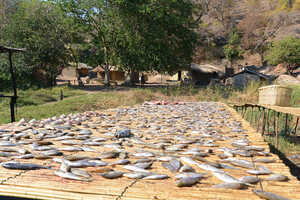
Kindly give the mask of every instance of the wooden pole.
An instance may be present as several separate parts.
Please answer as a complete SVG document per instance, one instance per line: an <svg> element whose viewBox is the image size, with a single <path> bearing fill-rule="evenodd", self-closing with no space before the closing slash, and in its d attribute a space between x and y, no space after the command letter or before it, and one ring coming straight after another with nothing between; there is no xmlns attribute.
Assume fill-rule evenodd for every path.
<svg viewBox="0 0 300 200"><path fill-rule="evenodd" d="M279 140L278 142L279 138L279 122L280 114L281 113L277 112L276 127L276 148L278 148Z"/></svg>
<svg viewBox="0 0 300 200"><path fill-rule="evenodd" d="M286 114L285 119L285 134L287 134L288 130L288 116L290 115Z"/></svg>
<svg viewBox="0 0 300 200"><path fill-rule="evenodd" d="M244 118L246 114L247 110L247 106L244 106L244 112L242 116Z"/></svg>
<svg viewBox="0 0 300 200"><path fill-rule="evenodd" d="M251 125L253 121L253 117L254 111L253 110L253 106L251 106L251 112L250 123Z"/></svg>
<svg viewBox="0 0 300 200"><path fill-rule="evenodd" d="M12 60L12 53L13 52L9 51L9 56L10 70L12 81L12 83L14 94L11 98L10 106L11 112L11 122L15 122L15 113L14 109L16 102L17 98L17 94L16 81L13 67Z"/></svg>
<svg viewBox="0 0 300 200"><path fill-rule="evenodd" d="M267 118L266 116L267 122L267 129L269 135L270 132L270 126L269 121L270 113L270 109L268 109L267 114Z"/></svg>
<svg viewBox="0 0 300 200"><path fill-rule="evenodd" d="M258 107L258 119L256 120L257 122L257 132L259 132L260 123L261 113L260 111L261 109L262 108Z"/></svg>
<svg viewBox="0 0 300 200"><path fill-rule="evenodd" d="M274 134L276 134L276 111L272 111L274 112L273 120L274 130Z"/></svg>
<svg viewBox="0 0 300 200"><path fill-rule="evenodd" d="M297 117L295 126L294 131L295 136L297 134L297 130L299 119L299 117Z"/></svg>
<svg viewBox="0 0 300 200"><path fill-rule="evenodd" d="M262 115L262 127L261 134L264 135L265 127L265 108L263 108Z"/></svg>

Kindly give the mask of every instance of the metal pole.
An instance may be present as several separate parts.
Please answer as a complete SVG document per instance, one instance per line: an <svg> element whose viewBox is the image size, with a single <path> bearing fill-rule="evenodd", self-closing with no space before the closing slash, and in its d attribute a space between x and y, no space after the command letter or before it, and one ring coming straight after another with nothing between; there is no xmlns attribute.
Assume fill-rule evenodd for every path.
<svg viewBox="0 0 300 200"><path fill-rule="evenodd" d="M15 115L14 108L16 103L17 97L16 79L15 77L12 61L12 53L13 52L9 51L9 56L10 70L12 81L13 89L14 93L13 97L11 97L10 107L11 111L11 122L15 122Z"/></svg>

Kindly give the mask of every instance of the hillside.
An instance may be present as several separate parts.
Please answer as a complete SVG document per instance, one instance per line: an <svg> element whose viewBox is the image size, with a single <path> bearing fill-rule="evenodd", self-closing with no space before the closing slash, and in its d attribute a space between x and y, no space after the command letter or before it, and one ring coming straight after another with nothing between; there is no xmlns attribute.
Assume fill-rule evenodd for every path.
<svg viewBox="0 0 300 200"><path fill-rule="evenodd" d="M294 0L291 8L288 7L288 0L279 0L275 1L271 0L233 0L217 1L219 0L204 1L198 0L197 3L204 7L205 3L203 2L208 2L206 11L200 19L199 33L203 35L203 39L201 47L198 48L194 61L196 63L211 63L228 65L223 52L223 47L227 44L229 33L236 27L244 34L241 39L244 46L246 46L243 56L243 59L238 60L232 65L236 69L238 64L262 65L261 56L255 52L247 50L247 46L255 45L255 42L259 42L259 40L265 40L269 42L278 40L289 35L300 39L300 0ZM248 34L248 37L244 36Z"/></svg>

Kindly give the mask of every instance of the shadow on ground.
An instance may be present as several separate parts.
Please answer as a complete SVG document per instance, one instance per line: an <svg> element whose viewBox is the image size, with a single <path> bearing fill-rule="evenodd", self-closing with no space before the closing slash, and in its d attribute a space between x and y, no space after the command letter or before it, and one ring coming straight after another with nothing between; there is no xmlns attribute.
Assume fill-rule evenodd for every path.
<svg viewBox="0 0 300 200"><path fill-rule="evenodd" d="M269 146L271 153L277 154L282 161L283 161L285 165L287 165L290 169L291 174L294 176L300 181L300 167L298 166L294 163L284 154L282 152L275 148L275 146L271 144L269 144Z"/></svg>

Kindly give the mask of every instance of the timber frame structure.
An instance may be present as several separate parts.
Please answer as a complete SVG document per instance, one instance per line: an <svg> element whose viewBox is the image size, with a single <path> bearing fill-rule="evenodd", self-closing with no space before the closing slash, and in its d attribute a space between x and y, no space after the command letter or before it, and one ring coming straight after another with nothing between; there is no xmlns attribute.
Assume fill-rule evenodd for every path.
<svg viewBox="0 0 300 200"><path fill-rule="evenodd" d="M25 49L21 49L8 47L0 45L0 54L3 53L8 53L8 57L10 68L11 77L12 81L12 85L14 94L12 96L2 95L0 93L0 98L9 98L11 99L10 103L11 117L11 122L15 122L15 112L14 108L18 97L17 95L17 91L16 80L13 66L12 61L12 57L13 53L24 52L25 52Z"/></svg>
<svg viewBox="0 0 300 200"><path fill-rule="evenodd" d="M250 124L256 125L256 131L261 133L262 136L266 134L270 134L272 132L275 134L275 145L278 149L279 142L280 124L284 134L291 134L297 135L298 129L300 128L298 125L300 121L300 108L294 107L284 107L264 105L254 104L245 104L239 105L237 104L232 106L236 111L241 113L241 116L245 119L250 118L249 120ZM248 108L250 109L250 112L247 112ZM273 125L273 131L270 130Z"/></svg>

